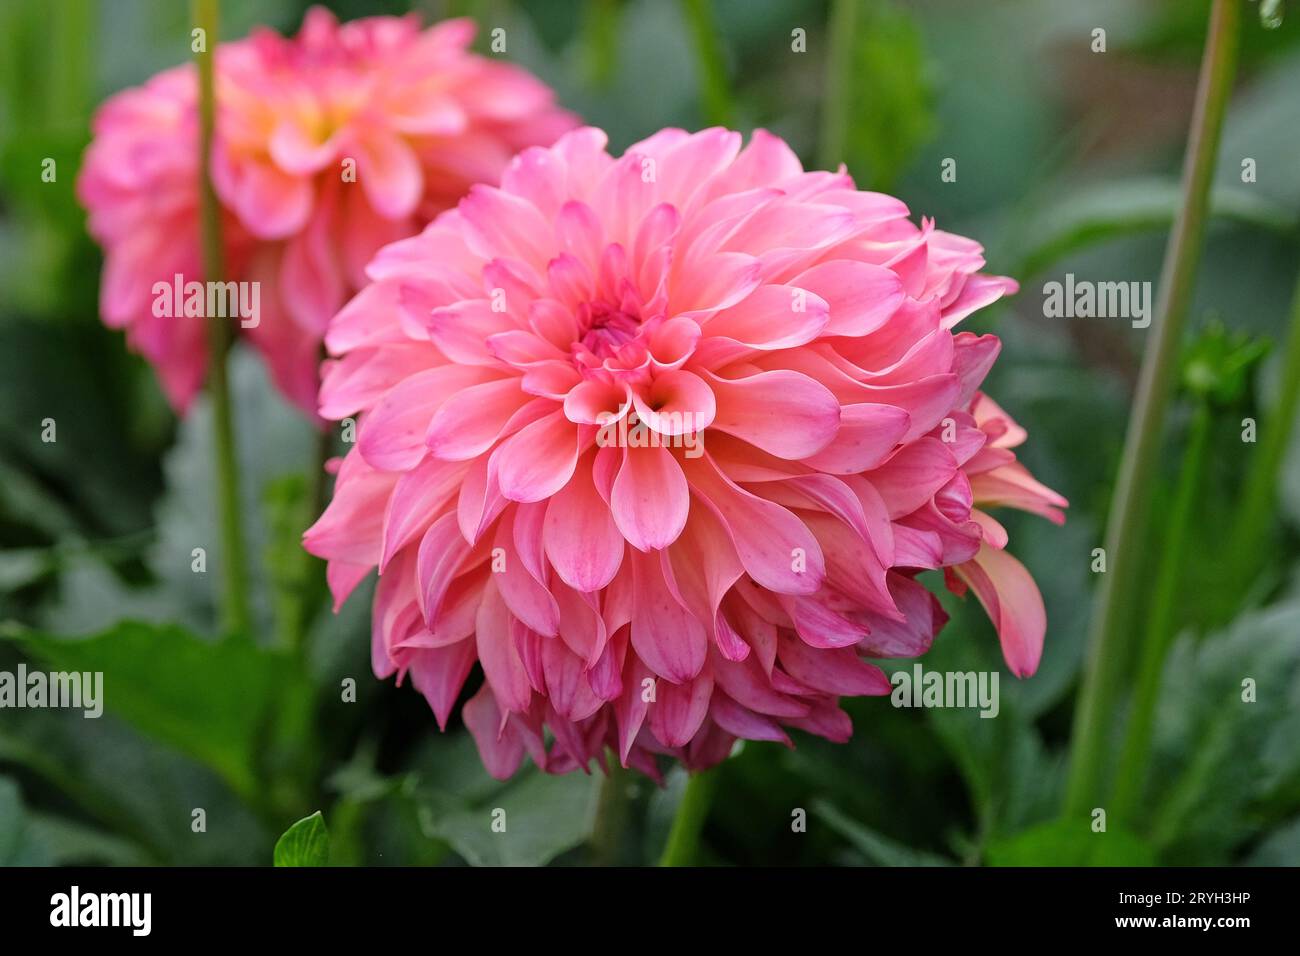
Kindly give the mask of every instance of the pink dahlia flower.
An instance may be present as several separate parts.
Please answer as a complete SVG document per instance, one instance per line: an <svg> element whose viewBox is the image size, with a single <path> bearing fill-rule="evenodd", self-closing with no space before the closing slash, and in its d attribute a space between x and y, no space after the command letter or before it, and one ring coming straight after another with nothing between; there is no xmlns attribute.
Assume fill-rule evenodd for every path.
<svg viewBox="0 0 1300 956"><path fill-rule="evenodd" d="M313 7L294 39L261 28L246 39L223 44L217 52L217 132L212 177L224 211L226 280L259 283L257 324L247 329L284 394L308 411L315 411L321 339L329 319L364 282L363 268L380 246L413 234L462 196L472 183L497 179L509 158L526 145L549 144L575 120L554 106L551 90L523 70L469 53L475 26L468 20L447 21L422 32L417 18L374 17L340 25L329 11ZM191 63L159 74L143 86L115 94L98 112L78 184L78 195L89 212L89 230L106 250L100 309L107 325L126 329L129 343L155 365L168 398L182 413L202 384L207 363L202 319L157 313L155 283L203 281L198 222L199 183L197 73Z"/></svg>
<svg viewBox="0 0 1300 956"><path fill-rule="evenodd" d="M490 773L509 776L526 753L549 772L588 766L612 746L624 763L655 774L658 754L701 768L724 758L737 738L786 741L791 726L842 742L852 731L839 697L889 693L886 674L865 659L922 655L946 619L936 599L914 579L919 570L945 568L950 588L973 590L996 624L1010 669L1027 676L1038 666L1045 628L1044 606L1030 574L1005 550L1007 533L981 506L1011 505L1061 521L1065 501L1032 478L1011 451L1026 435L979 387L1000 349L997 338L951 331L963 317L1017 287L1011 279L982 275L979 245L910 221L898 199L857 190L846 173L806 172L783 141L760 130L743 150L737 132L664 130L613 159L600 130L581 129L514 159L498 188L479 186L419 235L384 248L367 269L373 281L331 321L319 412L327 419L362 414L357 444L341 462L333 502L304 539L309 551L324 558L337 603L376 565L381 573L373 609L373 667L380 677L409 675L444 726L476 661L486 680L462 710Z"/></svg>

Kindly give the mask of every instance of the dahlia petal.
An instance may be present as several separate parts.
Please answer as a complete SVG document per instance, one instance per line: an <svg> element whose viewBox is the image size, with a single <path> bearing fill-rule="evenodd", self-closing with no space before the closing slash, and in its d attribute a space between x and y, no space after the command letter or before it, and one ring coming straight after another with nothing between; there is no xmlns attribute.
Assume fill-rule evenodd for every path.
<svg viewBox="0 0 1300 956"><path fill-rule="evenodd" d="M634 551L629 553L634 585L631 642L637 654L654 673L674 683L684 683L693 679L703 668L707 658L708 638L701 623L674 599L665 584L658 556Z"/></svg>
<svg viewBox="0 0 1300 956"><path fill-rule="evenodd" d="M685 684L675 684L665 681L658 685L656 698L649 711L649 724L651 732L659 742L668 747L684 746L695 737L707 715L714 684L711 674L706 670Z"/></svg>
<svg viewBox="0 0 1300 956"><path fill-rule="evenodd" d="M638 417L649 429L662 435L675 436L702 431L715 420L715 400L713 390L698 376L685 370L673 370L657 376L644 398L639 390L633 390L633 402Z"/></svg>
<svg viewBox="0 0 1300 956"><path fill-rule="evenodd" d="M976 335L964 331L954 337L954 368L962 385L955 403L961 407L969 406L977 391L991 369L1001 350L1001 342L996 335Z"/></svg>
<svg viewBox="0 0 1300 956"><path fill-rule="evenodd" d="M599 709L603 702L592 690L585 674L586 666L584 660L570 650L562 641L555 639L543 639L541 646L543 667L546 683L548 700L556 713L570 721L581 721L589 717ZM585 763L587 758L586 747L574 742L570 743L569 749L579 763ZM556 728L558 738L561 728Z"/></svg>
<svg viewBox="0 0 1300 956"><path fill-rule="evenodd" d="M866 626L849 620L836 612L818 595L803 595L789 596L783 595L780 600L792 619L796 633L808 646L821 649L846 648L858 643L868 635Z"/></svg>
<svg viewBox="0 0 1300 956"><path fill-rule="evenodd" d="M587 668L592 668L601 660L608 643L608 633L598 607L598 598L590 594L577 591L560 582L551 581L550 588L560 611L559 635L568 648L581 659ZM589 684L591 675L588 671Z"/></svg>
<svg viewBox="0 0 1300 956"><path fill-rule="evenodd" d="M762 271L761 262L753 256L735 252L714 254L698 264L674 288L669 301L669 313L702 316L722 311L737 304L753 292L761 283Z"/></svg>
<svg viewBox="0 0 1300 956"><path fill-rule="evenodd" d="M462 707L462 716L477 746L484 765L490 775L499 780L509 779L517 771L523 760L524 750L522 742L513 734L504 731L501 712L490 685L486 684Z"/></svg>
<svg viewBox="0 0 1300 956"><path fill-rule="evenodd" d="M813 468L834 474L850 475L873 469L889 456L911 429L911 417L906 411L893 405L864 403L841 406L839 428L833 440L814 453L803 458L803 462Z"/></svg>
<svg viewBox="0 0 1300 956"><path fill-rule="evenodd" d="M500 492L495 472L490 459L481 458L471 463L465 474L457 504L457 520L463 538L472 545L477 543L489 526L499 515L509 502Z"/></svg>
<svg viewBox="0 0 1300 956"><path fill-rule="evenodd" d="M831 701L817 700L811 706L807 716L791 719L787 721L791 726L822 737L835 743L845 743L852 737L852 721L848 714Z"/></svg>
<svg viewBox="0 0 1300 956"><path fill-rule="evenodd" d="M546 554L552 566L563 581L579 591L594 592L604 588L616 575L624 557L624 539L605 502L600 497L591 476L590 454L577 468L571 481L549 501L546 511L544 537Z"/></svg>
<svg viewBox="0 0 1300 956"><path fill-rule="evenodd" d="M480 369L463 366L442 365L417 373L406 379L389 391L372 409L362 424L357 444L358 453L374 468L389 471L405 471L415 466L426 454L425 436L429 422L437 408L456 392L487 380L493 376Z"/></svg>
<svg viewBox="0 0 1300 956"><path fill-rule="evenodd" d="M803 173L803 168L796 154L782 139L761 128L755 130L748 145L742 150L730 168L727 185L737 191L758 186L782 184Z"/></svg>
<svg viewBox="0 0 1300 956"><path fill-rule="evenodd" d="M888 576L889 589L899 609L904 614L901 621L878 616L871 619L871 632L858 648L869 656L881 658L913 658L925 654L948 617L937 599L928 590L913 579L892 571Z"/></svg>
<svg viewBox="0 0 1300 956"><path fill-rule="evenodd" d="M618 733L620 762L625 769L629 764L629 756L649 708L651 698L656 688L654 675L637 655L630 653L624 666L623 690L614 707Z"/></svg>
<svg viewBox="0 0 1300 956"><path fill-rule="evenodd" d="M443 648L418 650L411 653L409 668L412 684L426 699L435 716L440 729L445 730L447 721L472 667L475 659L474 641L465 640Z"/></svg>
<svg viewBox="0 0 1300 956"><path fill-rule="evenodd" d="M779 642L779 656L781 665L792 677L808 687L837 696L884 696L890 694L891 682L880 668L861 660L852 648L814 649L801 640L784 637Z"/></svg>
<svg viewBox="0 0 1300 956"><path fill-rule="evenodd" d="M454 514L448 512L433 522L422 537L418 552L417 566L418 594L421 611L427 625L432 629L436 626L438 615L449 586L467 551L465 544L459 532Z"/></svg>
<svg viewBox="0 0 1300 956"><path fill-rule="evenodd" d="M705 625L723 656L730 660L742 660L749 652L749 647L718 611L728 590L742 574L743 570L725 530L715 516L707 509L696 508L690 515L683 532L665 553L667 560L662 566L666 583L674 597Z"/></svg>
<svg viewBox="0 0 1300 956"><path fill-rule="evenodd" d="M459 486L465 469L462 464L428 460L400 477L393 488L384 513L382 554L378 563L381 575L395 554L418 536L422 536L429 523L429 516L442 512Z"/></svg>
<svg viewBox="0 0 1300 956"><path fill-rule="evenodd" d="M971 512L971 519L979 525L985 541L991 546L998 549L1005 548L1009 540L1009 536L1004 526L991 516L984 512L974 508Z"/></svg>
<svg viewBox="0 0 1300 956"><path fill-rule="evenodd" d="M521 197L491 186L475 185L458 207L467 227L467 235L471 248L488 259L507 257L521 260L541 271L555 252L547 238L552 232L536 206Z"/></svg>
<svg viewBox="0 0 1300 956"><path fill-rule="evenodd" d="M510 612L533 630L546 637L556 637L559 627L559 609L545 582L538 579L514 549L514 516L508 516L499 524L494 547L505 556L502 569L495 574L498 589Z"/></svg>
<svg viewBox="0 0 1300 956"><path fill-rule="evenodd" d="M722 171L735 159L741 148L742 138L740 134L723 128L713 127L683 138L666 150L659 162L659 195L678 208L685 208L695 192L705 186L714 175ZM648 145L644 142L630 148L634 151L645 150Z"/></svg>
<svg viewBox="0 0 1300 956"><path fill-rule="evenodd" d="M556 240L559 248L572 256L589 270L593 270L599 261L604 244L604 232L600 220L593 209L585 202L571 200L563 205L556 219L555 230Z"/></svg>
<svg viewBox="0 0 1300 956"><path fill-rule="evenodd" d="M811 341L823 333L829 321L829 306L825 299L795 285L763 285L735 306L720 312L709 319L705 327L707 335L727 337L751 348L769 350L795 347Z"/></svg>
<svg viewBox="0 0 1300 956"><path fill-rule="evenodd" d="M886 462L868 475L871 483L888 505L891 519L896 519L912 512L924 505L937 491L950 481L957 470L955 458L947 446L940 440L926 437L902 448Z"/></svg>
<svg viewBox="0 0 1300 956"><path fill-rule="evenodd" d="M399 219L413 213L423 190L423 176L419 162L413 150L401 137L385 131L371 129L354 145L357 152L357 177L370 203L380 214L389 219Z"/></svg>
<svg viewBox="0 0 1300 956"><path fill-rule="evenodd" d="M282 306L300 327L313 333L313 347L328 326L330 318L338 311L345 299L345 289L338 263L320 212L316 219L301 233L287 242L280 268L279 287Z"/></svg>
<svg viewBox="0 0 1300 956"><path fill-rule="evenodd" d="M752 655L743 662L730 662L715 660L712 670L715 682L728 696L744 707L759 714L781 718L788 721L809 715L810 708L807 703L777 691L762 668Z"/></svg>
<svg viewBox="0 0 1300 956"><path fill-rule="evenodd" d="M610 509L613 519L621 533L634 548L644 551L665 548L678 538L686 523L689 507L689 497L687 481L678 462L665 447L624 448L622 462L610 494Z"/></svg>
<svg viewBox="0 0 1300 956"><path fill-rule="evenodd" d="M362 564L351 564L341 561L329 561L326 568L327 584L333 599L332 608L336 614L350 595L371 570L371 566Z"/></svg>
<svg viewBox="0 0 1300 956"><path fill-rule="evenodd" d="M863 336L883 326L903 302L905 294L897 275L889 268L846 259L837 259L815 265L791 279L791 284L816 296L828 305L828 319L822 332L826 335Z"/></svg>
<svg viewBox="0 0 1300 956"><path fill-rule="evenodd" d="M241 167L233 194L229 199L237 212L243 225L258 238L271 240L287 238L303 228L311 214L315 196L311 180L296 176L269 164L250 162Z"/></svg>
<svg viewBox="0 0 1300 956"><path fill-rule="evenodd" d="M441 404L432 417L425 436L425 444L435 457L448 461L462 461L479 456L494 445L513 416L526 401L517 379L506 378L471 386L451 396Z"/></svg>
<svg viewBox="0 0 1300 956"><path fill-rule="evenodd" d="M687 462L686 474L691 487L714 512L727 529L741 561L749 575L762 586L783 594L811 594L820 587L825 574L824 560L817 540L797 517L782 507L743 490L718 471L706 452L701 459Z"/></svg>
<svg viewBox="0 0 1300 956"><path fill-rule="evenodd" d="M625 389L614 383L599 379L588 379L580 383L568 392L564 399L564 408L566 416L570 421L579 424L610 424L623 418L631 404Z"/></svg>
<svg viewBox="0 0 1300 956"><path fill-rule="evenodd" d="M523 662L518 654L513 637L514 619L490 577L483 590L475 627L477 655L498 706L508 711L526 711L531 701L532 692Z"/></svg>
<svg viewBox="0 0 1300 956"><path fill-rule="evenodd" d="M738 704L722 693L714 693L708 716L724 730L737 737L750 740L779 742L789 747L793 745L788 736L776 721L752 711Z"/></svg>
<svg viewBox="0 0 1300 956"><path fill-rule="evenodd" d="M944 308L944 328L951 328L971 313L988 305L1007 294L1014 294L1020 287L1014 280L1005 277L973 275L966 279L960 295L949 305Z"/></svg>
<svg viewBox="0 0 1300 956"><path fill-rule="evenodd" d="M997 629L1007 665L1016 676L1029 677L1035 672L1040 661L1046 625L1046 616L1041 594L1029 573L1019 561L1005 551L983 544L974 560L956 567L956 572L974 591Z"/></svg>
<svg viewBox="0 0 1300 956"><path fill-rule="evenodd" d="M500 362L487 345L487 340L497 333L511 330L510 318L505 313L494 310L489 299L471 299L432 309L427 318L427 330L432 341L451 361L461 364L491 366L499 366ZM409 292L409 286L402 291Z"/></svg>
<svg viewBox="0 0 1300 956"><path fill-rule="evenodd" d="M593 693L602 700L608 702L618 699L623 692L623 682L621 667L623 656L614 642L607 641L600 657L587 673L588 681Z"/></svg>
<svg viewBox="0 0 1300 956"><path fill-rule="evenodd" d="M724 379L705 373L717 406L712 422L713 427L742 439L780 458L791 460L803 459L822 451L835 440L841 426L841 408L833 394L818 382L797 372L771 371L736 379Z"/></svg>
<svg viewBox="0 0 1300 956"><path fill-rule="evenodd" d="M330 140L319 142L314 141L300 123L294 119L286 117L277 124L269 139L269 152L276 165L286 172L299 176L309 176L321 171L334 157L338 144Z"/></svg>
<svg viewBox="0 0 1300 956"><path fill-rule="evenodd" d="M303 535L303 547L313 555L329 560L339 560L369 568L375 566L380 560L384 504L394 487L398 476L375 471L368 466L358 453L349 453L339 476L334 495L325 511Z"/></svg>
<svg viewBox="0 0 1300 956"><path fill-rule="evenodd" d="M350 351L340 359L327 361L322 368L318 412L324 419L339 420L351 416L375 403L382 395L401 381L433 364L437 352L430 344L413 342L380 347L360 348Z"/></svg>
<svg viewBox="0 0 1300 956"><path fill-rule="evenodd" d="M521 502L540 501L554 494L567 483L575 468L579 452L579 437L573 424L567 421L562 412L555 412L528 425L501 444L494 454L501 493L509 500Z"/></svg>
<svg viewBox="0 0 1300 956"><path fill-rule="evenodd" d="M971 487L976 501L983 505L993 506L998 505L1013 507L1041 515L1056 524L1064 523L1064 515L1059 509L1069 505L1066 500L1033 478L1025 468L1016 461L990 471L975 475L971 479Z"/></svg>

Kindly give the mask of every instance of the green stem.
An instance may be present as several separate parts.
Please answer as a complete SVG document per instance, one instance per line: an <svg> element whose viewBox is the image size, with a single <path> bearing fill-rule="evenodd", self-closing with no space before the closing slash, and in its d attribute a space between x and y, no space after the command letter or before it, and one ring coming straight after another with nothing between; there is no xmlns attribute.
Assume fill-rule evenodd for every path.
<svg viewBox="0 0 1300 956"><path fill-rule="evenodd" d="M716 772L710 771L690 773L685 791L674 818L665 848L659 862L660 867L683 867L693 865L697 854L699 841L716 786Z"/></svg>
<svg viewBox="0 0 1300 956"><path fill-rule="evenodd" d="M315 614L326 593L322 561L301 548L297 552L299 566L297 572L290 618L284 629L284 638L290 652L305 659L307 648L307 636ZM308 494L305 506L305 527L309 527L319 517L326 507L330 477L324 466L334 451L334 436L330 427L318 430L308 480Z"/></svg>
<svg viewBox="0 0 1300 956"><path fill-rule="evenodd" d="M1168 532L1164 541L1133 698L1133 703L1120 760L1112 806L1112 818L1128 824L1144 791L1156 707L1165 660L1174 635L1174 618L1189 530L1195 518L1197 495L1209 452L1212 420L1208 403L1203 399L1197 404L1169 518Z"/></svg>
<svg viewBox="0 0 1300 956"><path fill-rule="evenodd" d="M1233 536L1232 559L1236 594L1245 593L1267 554L1266 543L1271 534L1270 519L1275 507L1279 474L1300 413L1300 282L1298 280L1291 307L1288 340L1282 362L1281 377L1275 405L1267 412L1260 427L1258 448L1251 457Z"/></svg>
<svg viewBox="0 0 1300 956"><path fill-rule="evenodd" d="M818 167L824 169L834 169L845 161L853 85L853 55L862 0L832 0L828 23L829 47L827 58L819 140Z"/></svg>
<svg viewBox="0 0 1300 956"><path fill-rule="evenodd" d="M1183 177L1183 199L1166 251L1155 318L1150 331L1154 339L1145 352L1106 534L1107 572L1102 576L1090 629L1088 657L1074 722L1071 765L1064 808L1069 816L1085 812L1102 797L1112 713L1128 660L1125 624L1142 566L1141 546L1146 531L1163 422L1171 396L1181 335L1191 300L1203 242L1209 192L1224 117L1235 74L1241 0L1214 0L1198 85Z"/></svg>
<svg viewBox="0 0 1300 956"><path fill-rule="evenodd" d="M601 786L590 842L592 863L599 866L611 866L619 863L623 832L629 811L628 800L629 776L614 754L607 764L608 769Z"/></svg>
<svg viewBox="0 0 1300 956"><path fill-rule="evenodd" d="M582 31L583 35L582 49L587 76L593 85L602 88L608 88L614 77L618 61L619 46L618 31L621 11L616 0L587 0L584 7Z"/></svg>
<svg viewBox="0 0 1300 956"><path fill-rule="evenodd" d="M226 632L251 637L251 617L245 579L247 564L240 510L240 498L233 429L233 419L226 360L232 343L232 330L224 318L209 316L207 329L210 358L208 385L212 405L219 521L221 531L223 588L222 625ZM219 23L219 0L192 0L193 24L204 31L204 51L195 54L199 73L200 151L200 219L203 267L206 281L221 281L224 271L220 210L211 179L211 159L215 122L215 86L214 65Z"/></svg>
<svg viewBox="0 0 1300 956"><path fill-rule="evenodd" d="M720 34L709 0L681 0L683 11L695 45L697 68L700 72L704 120L709 125L724 126L730 128L734 126L734 113L725 70L725 56L719 39Z"/></svg>

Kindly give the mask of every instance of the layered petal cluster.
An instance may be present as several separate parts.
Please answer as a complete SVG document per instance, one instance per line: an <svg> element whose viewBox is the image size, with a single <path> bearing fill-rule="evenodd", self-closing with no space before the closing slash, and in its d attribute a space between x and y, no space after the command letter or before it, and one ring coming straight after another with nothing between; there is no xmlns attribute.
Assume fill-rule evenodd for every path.
<svg viewBox="0 0 1300 956"><path fill-rule="evenodd" d="M469 53L475 26L468 20L447 21L423 31L415 17L373 17L341 24L324 8L312 8L293 39L264 28L216 50L217 135L212 156L213 183L223 208L226 280L259 283L257 323L247 330L284 394L309 412L315 409L321 339L330 318L364 282L363 267L384 244L409 236L456 202L474 182L496 181L508 160L525 146L550 144L576 121L554 106L551 90L523 70ZM77 186L93 236L106 248L100 310L107 325L125 329L131 346L152 361L172 405L184 412L205 377L206 350L203 320L156 307L155 283L201 281L197 73L191 64L169 70L108 100L98 112Z"/></svg>
<svg viewBox="0 0 1300 956"><path fill-rule="evenodd" d="M590 767L611 746L624 764L655 774L662 754L699 768L723 759L737 738L784 741L791 727L843 742L852 730L840 697L889 693L887 676L867 658L909 658L926 652L946 616L915 576L942 567L952 589L973 589L997 626L1009 668L1022 677L1037 668L1045 630L1044 606L1029 572L1005 550L1007 533L982 507L1006 504L1061 521L1065 501L1033 479L1012 451L1026 435L979 387L1000 349L996 338L952 331L961 318L1016 288L1012 280L978 274L984 260L975 242L913 223L899 200L858 190L845 172L806 172L783 141L759 130L747 145L731 130L663 130L613 159L599 130L585 128L513 159L499 188L479 186L420 234L384 248L367 269L372 281L330 323L319 413L329 419L360 415L357 443L339 464L333 502L304 539L308 551L325 558L336 603L377 566L372 648L375 674L411 678L444 726L476 662L486 678L462 711L490 773L510 775L526 754L548 772Z"/></svg>

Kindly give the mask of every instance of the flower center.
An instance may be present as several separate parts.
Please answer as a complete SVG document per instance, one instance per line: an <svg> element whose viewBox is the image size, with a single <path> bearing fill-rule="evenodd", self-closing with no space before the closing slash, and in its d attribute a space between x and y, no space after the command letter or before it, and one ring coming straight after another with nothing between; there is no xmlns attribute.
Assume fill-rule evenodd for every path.
<svg viewBox="0 0 1300 956"><path fill-rule="evenodd" d="M627 306L619 307L603 302L584 303L578 310L577 315L581 335L574 346L575 357L589 364L599 364L608 359L626 358L625 347L639 337L642 323L639 314L627 310Z"/></svg>

